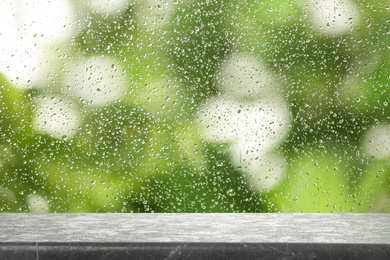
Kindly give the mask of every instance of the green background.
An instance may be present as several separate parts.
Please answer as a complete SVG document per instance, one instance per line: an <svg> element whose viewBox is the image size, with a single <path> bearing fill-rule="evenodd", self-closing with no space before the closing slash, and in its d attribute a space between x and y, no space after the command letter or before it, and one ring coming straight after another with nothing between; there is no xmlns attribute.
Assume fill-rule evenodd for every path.
<svg viewBox="0 0 390 260"><path fill-rule="evenodd" d="M135 20L138 14L137 3L131 5L121 13L109 16L91 12L85 27L73 38L56 46L61 54L80 59L104 55L113 59L124 69L126 91L120 99L99 107L88 106L79 99L74 100L83 118L79 131L72 139L60 139L34 131L34 98L53 95L65 95L57 84L49 84L44 87L31 85L26 89L18 88L5 74L0 76L0 212L31 212L26 198L36 193L48 202L50 212L390 212L390 157L380 158L366 156L362 144L363 137L367 131L378 125L390 125L390 91L389 86L390 76L389 3L384 1L354 1L361 15L361 22L353 31L338 35L324 35L312 28L301 2L263 1L187 1L174 4L168 20L161 26L149 29ZM246 53L263 62L278 78L277 90L287 101L292 119L288 135L274 151L286 157L287 164L285 177L276 188L267 192L260 192L253 188L241 171L234 166L227 150L229 143L213 143L205 141L200 133L197 119L200 108L209 99L221 95L216 74L218 69L226 59L236 52ZM52 71L61 79L63 72L62 59L55 56L52 61ZM344 84L344 79L355 74L357 88L350 90ZM348 93L348 98L340 98L343 87ZM83 6L83 2L74 1L75 6Z"/></svg>

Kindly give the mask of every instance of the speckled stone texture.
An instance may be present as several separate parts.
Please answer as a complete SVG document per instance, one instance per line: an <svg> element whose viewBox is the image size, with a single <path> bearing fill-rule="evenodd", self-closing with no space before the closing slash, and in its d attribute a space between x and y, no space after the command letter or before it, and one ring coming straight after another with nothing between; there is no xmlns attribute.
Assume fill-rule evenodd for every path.
<svg viewBox="0 0 390 260"><path fill-rule="evenodd" d="M390 259L390 214L0 214L0 259L165 259Z"/></svg>

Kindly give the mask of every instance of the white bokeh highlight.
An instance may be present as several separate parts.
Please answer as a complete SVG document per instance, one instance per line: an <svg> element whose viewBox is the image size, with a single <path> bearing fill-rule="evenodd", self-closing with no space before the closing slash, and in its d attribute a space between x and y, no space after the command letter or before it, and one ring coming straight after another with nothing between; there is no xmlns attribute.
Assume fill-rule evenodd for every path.
<svg viewBox="0 0 390 260"><path fill-rule="evenodd" d="M221 91L229 95L240 97L259 97L272 94L272 89L275 83L275 80L268 68L267 68L256 59L253 55L241 54L237 54L228 58L221 66L217 74L220 82L219 87Z"/></svg>
<svg viewBox="0 0 390 260"><path fill-rule="evenodd" d="M30 210L30 213L48 213L49 211L49 205L46 199L39 195L35 194L32 194L27 197L27 204Z"/></svg>
<svg viewBox="0 0 390 260"><path fill-rule="evenodd" d="M363 137L362 142L363 152L369 157L373 157L376 159L390 159L390 125L380 124L371 129L367 131Z"/></svg>
<svg viewBox="0 0 390 260"><path fill-rule="evenodd" d="M254 59L244 55L238 55L231 59L221 66L220 76L221 88L223 94L208 101L200 110L198 117L201 135L205 141L215 143L224 143L229 144L229 154L234 165L244 173L253 188L260 192L267 192L273 189L283 178L285 172L284 167L285 161L282 155L275 155L272 151L279 146L288 135L291 122L290 113L287 102L278 94L272 75L258 62ZM245 101L240 101L242 97L251 97Z"/></svg>
<svg viewBox="0 0 390 260"><path fill-rule="evenodd" d="M125 11L129 5L129 1L127 0L92 0L87 2L88 7L93 11L100 14L106 14L111 15Z"/></svg>
<svg viewBox="0 0 390 260"><path fill-rule="evenodd" d="M72 64L68 74L65 78L64 83L67 87L66 91L70 94L82 99L88 103L88 105L98 107L119 99L123 96L126 88L126 84L123 69L119 66L117 62L111 59L102 57L91 57Z"/></svg>
<svg viewBox="0 0 390 260"><path fill-rule="evenodd" d="M41 49L38 47L34 47L22 41L18 41L17 35L10 35L0 34L0 69L1 73L5 74L15 85L21 88L25 87L32 81L39 81L40 75L39 71L41 66L41 61L43 57Z"/></svg>
<svg viewBox="0 0 390 260"><path fill-rule="evenodd" d="M283 180L286 170L287 163L285 158L281 155L276 153L268 153L258 159L258 162L253 163L249 164L247 172L251 174L245 174L247 179L251 184L254 189L258 191L263 193L268 192L273 189Z"/></svg>
<svg viewBox="0 0 390 260"><path fill-rule="evenodd" d="M236 129L236 119L235 114L239 113L240 109L239 103L235 101L230 99L226 96L216 98L209 101L201 110L199 117L201 127L202 135L205 140L209 142L220 142L225 143L230 142L236 139L238 135L238 129Z"/></svg>
<svg viewBox="0 0 390 260"><path fill-rule="evenodd" d="M341 35L350 32L359 24L360 20L360 15L358 10L355 4L350 0L309 0L307 9L309 22L313 25L316 30L325 35Z"/></svg>
<svg viewBox="0 0 390 260"><path fill-rule="evenodd" d="M70 38L75 32L75 12L69 1L65 0L47 1L49 0L22 0L18 1L10 0L3 0L1 4L0 13L0 71L12 80L18 86L22 88L38 82L42 79L42 75L44 64L48 61L46 55L47 48Z"/></svg>
<svg viewBox="0 0 390 260"><path fill-rule="evenodd" d="M40 41L49 42L58 42L71 37L73 33L75 24L75 12L69 0L57 0L53 1L45 0L21 0L19 1L13 1L15 5L14 11L16 15L15 26L23 37L27 37L29 41L42 42ZM37 39L36 41L32 39Z"/></svg>
<svg viewBox="0 0 390 260"><path fill-rule="evenodd" d="M47 134L55 138L60 140L65 139L70 139L74 137L78 131L81 125L81 121L82 117L78 109L77 105L72 102L68 100L64 100L58 97L53 97L49 98L39 98L36 102L36 108L34 112L33 125L34 130L42 134Z"/></svg>
<svg viewBox="0 0 390 260"><path fill-rule="evenodd" d="M3 187L0 186L0 198L6 203L11 203L9 204L15 203L17 202L16 197L13 191L7 188Z"/></svg>
<svg viewBox="0 0 390 260"><path fill-rule="evenodd" d="M280 100L272 104L273 103L258 103L242 105L241 106L244 110L241 114L241 116L233 116L233 121L235 119L237 135L232 144L232 159L236 166L240 166L244 169L250 165L256 158L260 158L269 151L276 148L284 140L288 133L290 122L290 116L287 104Z"/></svg>

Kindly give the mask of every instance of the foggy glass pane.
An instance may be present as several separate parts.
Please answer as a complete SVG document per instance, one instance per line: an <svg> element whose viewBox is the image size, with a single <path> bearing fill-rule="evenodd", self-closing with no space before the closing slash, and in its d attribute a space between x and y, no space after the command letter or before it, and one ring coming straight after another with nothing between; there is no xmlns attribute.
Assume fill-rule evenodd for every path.
<svg viewBox="0 0 390 260"><path fill-rule="evenodd" d="M388 1L332 0L273 1L151 0L141 1L109 0L3 0L0 9L0 212L351 212L390 212L390 6Z"/></svg>

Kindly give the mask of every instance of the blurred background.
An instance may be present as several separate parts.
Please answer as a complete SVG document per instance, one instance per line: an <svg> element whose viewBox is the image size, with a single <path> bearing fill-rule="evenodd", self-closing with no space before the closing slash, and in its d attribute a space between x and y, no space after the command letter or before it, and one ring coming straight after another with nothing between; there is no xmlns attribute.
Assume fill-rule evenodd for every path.
<svg viewBox="0 0 390 260"><path fill-rule="evenodd" d="M118 0L3 0L0 6L0 212L331 212L390 212L390 2L382 0L320 0L276 1L148 0L140 1Z"/></svg>

